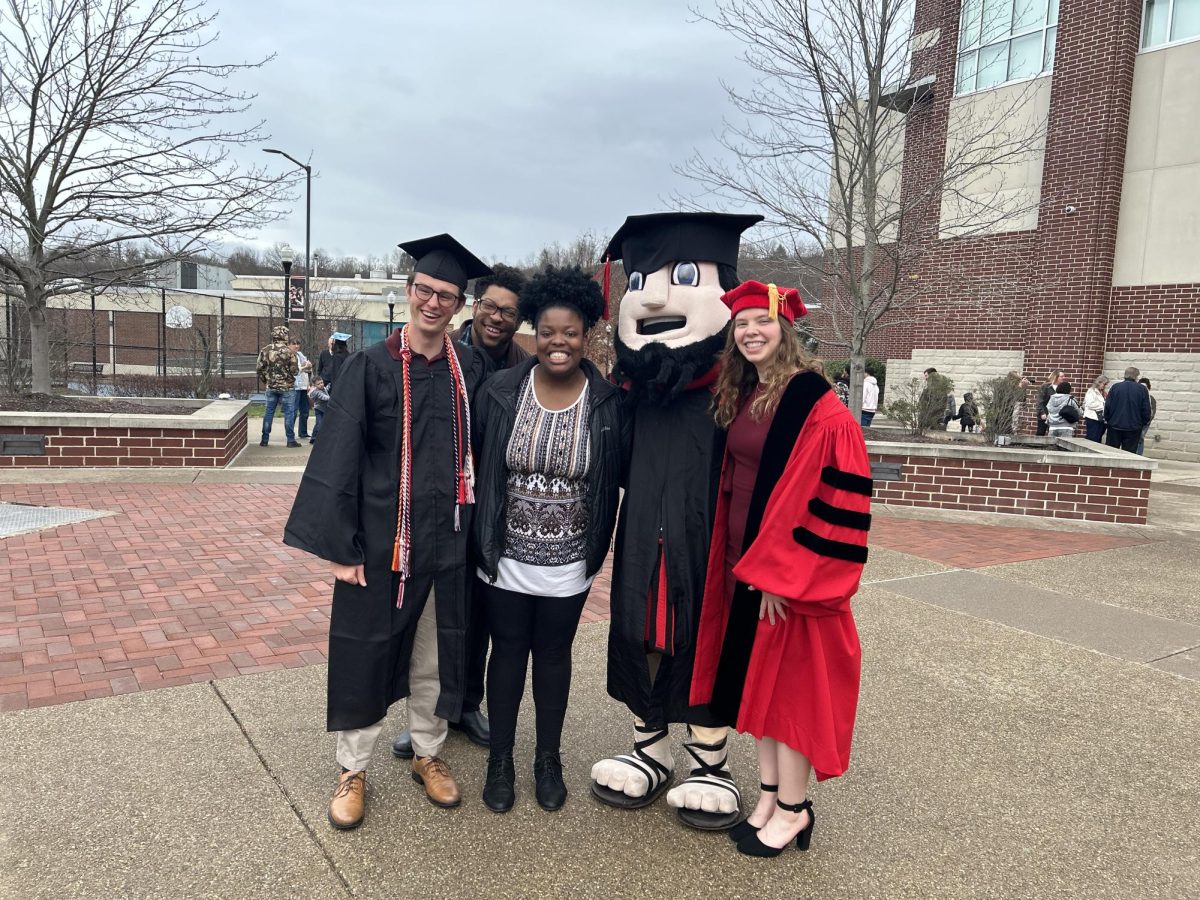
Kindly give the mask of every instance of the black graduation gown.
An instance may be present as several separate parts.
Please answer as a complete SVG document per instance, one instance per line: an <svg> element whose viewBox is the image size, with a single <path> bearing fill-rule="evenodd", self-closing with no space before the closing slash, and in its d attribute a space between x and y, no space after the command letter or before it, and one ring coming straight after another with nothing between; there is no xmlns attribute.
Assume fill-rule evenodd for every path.
<svg viewBox="0 0 1200 900"><path fill-rule="evenodd" d="M329 640L327 729L331 731L366 727L382 719L393 702L409 695L408 672L416 626L431 587L436 588L440 692L436 715L456 721L461 712L466 661L469 589L467 546L473 506L463 506L460 531L453 530L456 493L452 427L453 407L449 361L444 357L430 364L418 356L410 367L413 441L413 496L411 573L400 610L395 607L400 577L391 567L398 512L399 466L402 431L402 366L382 343L347 356L340 373L285 530L284 543L327 560L347 565L365 563L366 588L337 581L334 587ZM472 396L485 367L477 349L456 345L468 392Z"/></svg>
<svg viewBox="0 0 1200 900"><path fill-rule="evenodd" d="M718 725L707 707L690 707L688 700L725 434L715 426L711 412L712 395L707 386L685 391L666 408L641 401L632 409L633 433L628 481L618 520L612 582L607 685L608 693L653 727L682 721L698 725ZM659 588L660 546L665 564L669 635L656 635L670 645L651 684L647 658L647 624L648 596Z"/></svg>

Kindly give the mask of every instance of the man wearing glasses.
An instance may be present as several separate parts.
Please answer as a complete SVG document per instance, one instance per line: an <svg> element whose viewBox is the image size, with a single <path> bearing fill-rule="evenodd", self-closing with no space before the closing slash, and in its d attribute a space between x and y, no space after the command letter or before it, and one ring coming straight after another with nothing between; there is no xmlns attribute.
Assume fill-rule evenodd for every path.
<svg viewBox="0 0 1200 900"><path fill-rule="evenodd" d="M474 284L475 298L473 318L449 335L456 344L481 350L489 368L487 375L520 363L530 355L513 339L521 321L518 310L519 296L527 280L518 269L498 263L488 275L478 279ZM481 712L489 637L485 610L479 598L472 598L471 621L468 639L467 669L461 716L449 722L449 727L463 733L471 742L484 747L489 747L490 729L488 720ZM411 760L414 756L411 729L405 728L394 740L392 750L396 757Z"/></svg>
<svg viewBox="0 0 1200 900"><path fill-rule="evenodd" d="M449 720L458 720L463 709L470 607L467 543L473 510L474 466L470 443L470 403L488 367L481 352L450 340L448 325L464 304L467 280L490 274L490 269L450 236L445 234L399 245L417 261L406 287L410 321L386 340L347 357L326 410L322 441L314 447L285 530L284 542L330 562L335 582L330 619L327 730L337 733L337 759L342 769L327 813L331 826L345 830L360 826L365 814L365 772L390 704L406 696L413 748L412 775L434 805L447 808L460 805L460 791L441 753Z"/></svg>
<svg viewBox="0 0 1200 900"><path fill-rule="evenodd" d="M450 335L454 340L468 346L474 346L484 351L490 363L496 371L517 365L530 355L513 339L521 321L518 311L519 297L526 282L525 276L517 269L501 264L493 266L492 275L479 279L475 285L475 300L472 319Z"/></svg>

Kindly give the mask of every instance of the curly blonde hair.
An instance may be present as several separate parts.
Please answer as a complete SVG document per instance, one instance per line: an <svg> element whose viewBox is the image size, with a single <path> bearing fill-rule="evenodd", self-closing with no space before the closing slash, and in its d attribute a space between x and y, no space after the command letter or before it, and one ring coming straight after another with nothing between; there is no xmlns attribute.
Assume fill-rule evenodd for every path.
<svg viewBox="0 0 1200 900"><path fill-rule="evenodd" d="M755 421L760 421L776 408L791 377L800 371L812 371L829 380L822 362L806 351L794 329L784 320L779 320L782 339L764 389L751 403L750 414ZM734 330L731 326L720 360L720 370L714 389L713 413L718 426L727 429L736 416L745 397L750 395L759 385L757 369L745 359L735 342Z"/></svg>

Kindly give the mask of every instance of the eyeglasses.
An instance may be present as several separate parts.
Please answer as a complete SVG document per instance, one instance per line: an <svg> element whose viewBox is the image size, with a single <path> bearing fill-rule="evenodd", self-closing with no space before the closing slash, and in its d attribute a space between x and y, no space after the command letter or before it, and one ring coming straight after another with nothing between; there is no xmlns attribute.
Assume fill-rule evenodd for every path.
<svg viewBox="0 0 1200 900"><path fill-rule="evenodd" d="M518 317L518 310L514 307L500 307L490 299L484 298L477 301L477 306L485 313L490 315L498 312L504 320L510 323L516 322Z"/></svg>
<svg viewBox="0 0 1200 900"><path fill-rule="evenodd" d="M461 298L457 293L445 292L437 292L430 286L423 283L416 282L411 285L414 293L421 302L426 302L436 295L440 306L448 307L458 303Z"/></svg>

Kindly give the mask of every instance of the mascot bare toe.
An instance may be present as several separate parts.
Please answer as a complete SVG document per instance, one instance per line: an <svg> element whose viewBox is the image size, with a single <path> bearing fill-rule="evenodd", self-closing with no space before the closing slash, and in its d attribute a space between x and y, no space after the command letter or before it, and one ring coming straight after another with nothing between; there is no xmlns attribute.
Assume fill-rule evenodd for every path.
<svg viewBox="0 0 1200 900"><path fill-rule="evenodd" d="M736 270L740 235L763 217L712 213L665 213L629 217L613 237L606 254L622 262L630 284L619 308L616 375L628 384L633 422L632 459L616 535L612 586L607 688L612 697L625 704L633 715L633 752L598 761L592 768L593 794L608 805L629 809L647 807L665 793L686 825L711 831L729 829L740 818L740 794L728 764L728 729L704 707L691 707L688 702L724 438L713 422L711 388L729 324L729 313L720 296L738 285ZM688 724L681 761L689 767L687 779L669 791L675 766L668 729L670 723Z"/></svg>

